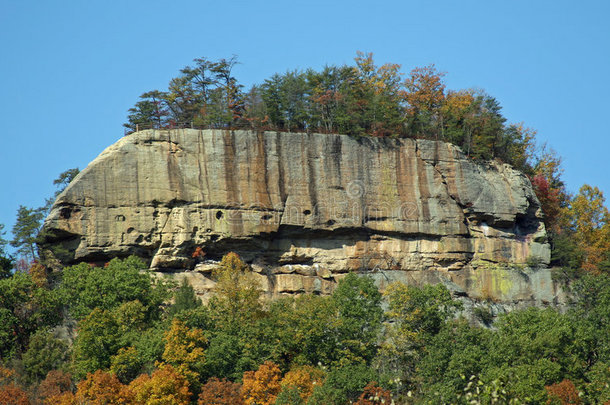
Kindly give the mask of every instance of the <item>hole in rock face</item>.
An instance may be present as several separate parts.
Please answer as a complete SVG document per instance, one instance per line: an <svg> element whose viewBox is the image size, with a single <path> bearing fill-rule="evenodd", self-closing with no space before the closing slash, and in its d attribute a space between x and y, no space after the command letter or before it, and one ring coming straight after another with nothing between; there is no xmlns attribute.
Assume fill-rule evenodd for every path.
<svg viewBox="0 0 610 405"><path fill-rule="evenodd" d="M216 217L219 221L223 216L223 215L222 211L217 211L215 217L216 215Z"/></svg>
<svg viewBox="0 0 610 405"><path fill-rule="evenodd" d="M309 210L304 210L303 213L305 215L310 215L311 213L311 211Z"/></svg>
<svg viewBox="0 0 610 405"><path fill-rule="evenodd" d="M329 220L325 223L329 226L331 226L335 224L335 221L331 219L332 220Z"/></svg>
<svg viewBox="0 0 610 405"><path fill-rule="evenodd" d="M117 222L121 222L125 221L125 216L123 215L117 215L115 218L115 219Z"/></svg>
<svg viewBox="0 0 610 405"><path fill-rule="evenodd" d="M260 218L264 221L267 221L271 219L272 217L272 215L267 214L265 215L264 215Z"/></svg>
<svg viewBox="0 0 610 405"><path fill-rule="evenodd" d="M219 239L219 235L211 235L210 238L211 242L212 240L213 242L218 240Z"/></svg>
<svg viewBox="0 0 610 405"><path fill-rule="evenodd" d="M69 219L71 215L71 211L70 208L64 207L66 208L61 208L59 214L61 219Z"/></svg>
<svg viewBox="0 0 610 405"><path fill-rule="evenodd" d="M128 233L128 234L133 232L135 229L133 227L129 227L131 228L128 228L126 232Z"/></svg>

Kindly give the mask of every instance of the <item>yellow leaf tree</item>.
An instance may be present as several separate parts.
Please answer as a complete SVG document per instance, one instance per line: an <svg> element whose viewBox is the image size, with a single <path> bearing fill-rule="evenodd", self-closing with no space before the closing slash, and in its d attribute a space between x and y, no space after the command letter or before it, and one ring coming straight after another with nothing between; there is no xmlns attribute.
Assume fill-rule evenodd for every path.
<svg viewBox="0 0 610 405"><path fill-rule="evenodd" d="M178 319L173 319L171 328L164 335L165 345L164 352L162 356L163 360L174 367L176 372L187 378L189 382L193 383L197 381L199 377L201 368L205 359L204 350L207 340L204 335L202 330L197 328L188 328L183 322Z"/></svg>
<svg viewBox="0 0 610 405"><path fill-rule="evenodd" d="M580 188L579 192L572 201L569 211L570 216L575 233L574 238L578 246L584 253L582 268L587 271L597 273L601 271L600 264L607 259L610 252L610 213L604 204L605 200L603 194L598 188L585 184Z"/></svg>
<svg viewBox="0 0 610 405"><path fill-rule="evenodd" d="M324 380L324 372L320 369L310 366L301 366L286 373L280 384L282 388L292 386L297 388L302 399L305 403L312 394L315 386L321 386Z"/></svg>
<svg viewBox="0 0 610 405"><path fill-rule="evenodd" d="M213 276L217 283L215 287L215 295L210 302L210 307L216 322L225 330L241 329L244 323L257 318L262 313L262 305L260 301L261 293L261 288L254 275L236 253L230 252L223 257L220 264L213 272Z"/></svg>
<svg viewBox="0 0 610 405"><path fill-rule="evenodd" d="M129 389L133 396L135 404L148 405L186 405L190 404L191 393L187 379L170 365L165 364L155 371L151 375L143 374L134 380L129 384Z"/></svg>

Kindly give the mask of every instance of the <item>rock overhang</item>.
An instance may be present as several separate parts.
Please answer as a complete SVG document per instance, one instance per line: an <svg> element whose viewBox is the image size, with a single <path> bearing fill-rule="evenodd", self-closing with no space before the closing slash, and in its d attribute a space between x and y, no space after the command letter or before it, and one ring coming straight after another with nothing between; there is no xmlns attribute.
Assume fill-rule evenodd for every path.
<svg viewBox="0 0 610 405"><path fill-rule="evenodd" d="M262 274L294 274L280 271L283 266L313 266L301 277L320 277L318 273L337 275L350 271L438 272L449 280L458 273L477 270L470 264L482 261L498 265L546 268L551 258L539 202L526 176L503 163L473 161L454 145L429 140L362 138L357 139L342 135L178 129L141 131L125 137L106 149L59 195L42 229L48 237L42 248L60 247L66 252L65 262L106 260L112 257L135 254L147 259L154 269L175 272L195 269L199 260L191 256L197 246L207 253L206 259L216 260L229 251L237 251L245 259L266 269Z"/></svg>

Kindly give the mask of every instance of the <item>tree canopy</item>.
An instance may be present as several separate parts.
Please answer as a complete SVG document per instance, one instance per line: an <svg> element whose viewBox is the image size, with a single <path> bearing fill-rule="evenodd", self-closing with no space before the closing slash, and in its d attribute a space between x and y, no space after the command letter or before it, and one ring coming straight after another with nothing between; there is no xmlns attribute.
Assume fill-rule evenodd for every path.
<svg viewBox="0 0 610 405"><path fill-rule="evenodd" d="M448 90L443 79L445 74L432 65L414 68L407 74L402 73L400 65L388 63L378 66L370 53L358 52L353 65L327 66L319 71L311 69L290 71L275 74L246 91L233 75L233 68L238 63L236 56L216 61L200 58L194 60L194 65L183 68L178 76L170 80L167 91L154 90L142 94L139 101L128 111L128 119L124 126L131 131L150 128L194 127L201 128L236 129L242 128L294 132L340 133L355 136L410 137L443 140L461 146L469 156L485 159L497 158L523 169L528 168L533 134L518 124L507 124L498 101L486 93L475 90Z"/></svg>

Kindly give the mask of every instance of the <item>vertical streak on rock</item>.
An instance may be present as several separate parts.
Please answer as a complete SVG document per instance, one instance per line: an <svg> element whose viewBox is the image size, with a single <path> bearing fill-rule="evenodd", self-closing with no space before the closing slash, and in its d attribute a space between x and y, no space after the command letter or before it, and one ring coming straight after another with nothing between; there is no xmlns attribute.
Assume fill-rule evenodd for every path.
<svg viewBox="0 0 610 405"><path fill-rule="evenodd" d="M284 164L286 163L283 157L282 148L282 144L281 139L279 131L275 137L275 143L277 159L278 173L278 182L280 197L282 205L282 209L285 209L285 207L287 196L285 188L285 175Z"/></svg>
<svg viewBox="0 0 610 405"><path fill-rule="evenodd" d="M182 201L184 198L183 187L183 183L184 179L182 178L180 168L178 164L171 137L172 131L167 131L168 136L166 156L167 162L167 168L169 183L169 187L172 192L173 190L174 198Z"/></svg>
<svg viewBox="0 0 610 405"><path fill-rule="evenodd" d="M269 181L268 161L267 157L265 140L260 131L256 133L257 149L257 155L253 166L254 170L253 174L255 177L255 183L256 187L254 204L267 208L272 208L272 204L270 192Z"/></svg>
<svg viewBox="0 0 610 405"><path fill-rule="evenodd" d="M315 171L315 166L314 162L315 158L315 154L317 151L317 143L315 138L312 134L308 134L302 137L303 141L307 138L307 145L304 141L301 146L305 149L306 156L307 174L308 192L310 200L317 223L320 223L322 219L320 209L318 205L317 190L317 177Z"/></svg>
<svg viewBox="0 0 610 405"><path fill-rule="evenodd" d="M332 186L342 187L341 157L342 149L342 137L328 138L327 136L326 140L332 141L331 148L330 158L329 166L332 180L337 183Z"/></svg>
<svg viewBox="0 0 610 405"><path fill-rule="evenodd" d="M226 130L228 131L223 131L224 149L224 170L226 190L226 202L231 205L235 205L239 203L236 193L237 189L235 176L239 175L236 156L236 149L234 137L234 132Z"/></svg>
<svg viewBox="0 0 610 405"><path fill-rule="evenodd" d="M423 232L423 222L426 221L423 210L422 198L419 187L418 174L418 163L419 159L418 154L418 147L417 142L415 139L411 144L411 149L409 154L404 158L410 165L410 178L412 182L410 185L412 190L413 201L415 205L416 209L411 211L411 215L417 214L418 218L414 218L417 228L416 232Z"/></svg>
<svg viewBox="0 0 610 405"><path fill-rule="evenodd" d="M198 152L196 157L197 161L198 169L198 180L200 196L200 203L205 204L206 202L206 194L204 191L204 181L207 183L208 176L207 175L207 168L205 164L207 160L205 154L205 145L202 130L199 130L197 135L199 139L198 145ZM209 184L207 184L207 189L209 190ZM202 162L203 161L204 165L202 168Z"/></svg>
<svg viewBox="0 0 610 405"><path fill-rule="evenodd" d="M225 175L227 190L227 207L232 209L227 211L226 216L224 219L227 222L231 235L239 235L243 233L243 220L241 210L239 210L242 200L239 194L240 187L238 187L239 182L239 178L242 174L238 163L237 148L235 140L235 131L224 131L225 151Z"/></svg>
<svg viewBox="0 0 610 405"><path fill-rule="evenodd" d="M428 166L421 158L419 154L416 153L414 159L416 163L416 175L420 197L420 205L423 218L422 224L425 224L426 229L423 233L430 233L431 229L430 222L431 218L429 204L429 200L431 196L428 180L427 171Z"/></svg>

